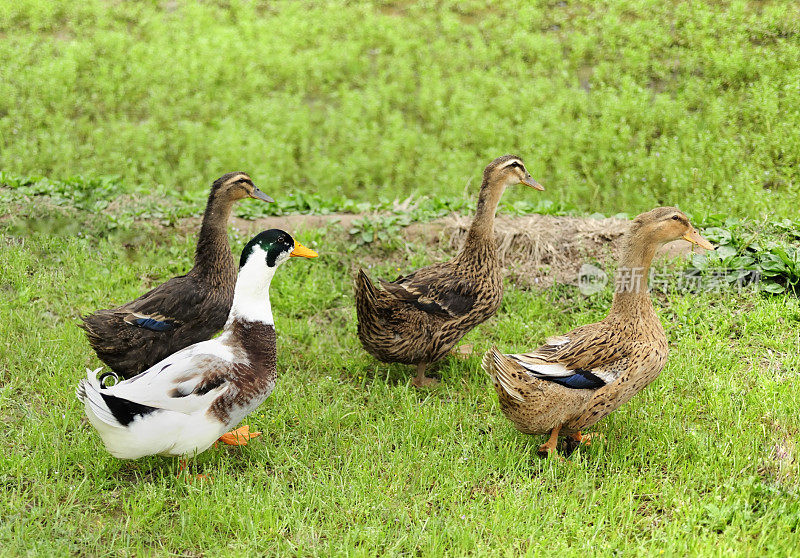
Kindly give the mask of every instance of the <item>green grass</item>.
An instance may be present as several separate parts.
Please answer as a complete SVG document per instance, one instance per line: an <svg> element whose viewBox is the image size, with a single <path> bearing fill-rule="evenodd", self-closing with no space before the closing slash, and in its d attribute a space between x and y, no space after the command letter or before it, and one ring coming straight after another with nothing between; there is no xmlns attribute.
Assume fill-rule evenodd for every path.
<svg viewBox="0 0 800 558"><path fill-rule="evenodd" d="M800 7L786 1L666 3L654 0L538 2L349 2L143 2L0 0L0 171L58 177L116 175L131 187L199 192L224 171L245 169L277 200L297 190L369 201L419 194L460 196L475 189L482 167L495 156L511 151L524 157L533 175L549 188L543 198L590 212L637 214L656 205L679 204L690 211L755 216L765 213L794 217L800 185L800 69ZM543 196L517 190L515 200Z"/></svg>
<svg viewBox="0 0 800 558"><path fill-rule="evenodd" d="M15 233L4 224L0 254L0 426L2 430L0 461L0 554L351 555L532 555L549 554L790 555L800 543L799 419L800 309L797 297L741 292L660 295L655 299L672 347L668 367L650 387L595 427L607 440L577 452L567 461L539 459L535 450L541 439L518 433L501 415L493 389L479 366L479 354L493 344L509 350L535 346L548 335L603 317L611 300L608 290L588 298L563 285L546 291L522 291L509 283L499 315L467 335L477 353L467 361L447 359L437 368L443 384L424 392L409 386L410 368L378 363L361 350L356 337L350 268L361 260L381 258L373 273L386 276L447 255L424 245L410 245L410 254L363 248L353 254L345 237L326 231L294 231L298 239L321 252L318 260L288 263L279 270L271 291L279 338L279 383L273 395L247 421L265 434L248 447L211 449L197 458L194 471L213 476L213 483L198 484L175 478L176 461L157 457L127 463L108 456L72 393L79 377L98 363L75 324L79 314L133 297L149 286L190 267L195 235L154 233L146 222L135 223L136 249L85 211L71 214L82 235L67 231ZM233 237L237 250L247 239Z"/></svg>
<svg viewBox="0 0 800 558"><path fill-rule="evenodd" d="M377 261L370 273L386 277L450 256L428 244L405 244L396 235L401 224L472 209L481 168L499 153L519 153L548 191L508 190L501 212L634 214L664 203L682 206L724 246L718 257L692 263L711 272L748 266L777 273L781 288L796 284L800 163L800 9L794 2L481 2L143 2L0 0L0 487L0 556L35 555L418 555L422 556L615 555L788 556L800 546L800 303L794 294L663 292L654 297L672 348L667 368L652 385L594 428L607 438L563 461L535 456L541 438L520 434L505 419L478 361L493 343L508 351L532 347L551 335L603 317L610 304L609 290L587 298L568 286L526 291L509 281L501 311L465 338L477 351L469 360L446 359L436 370L443 383L423 392L409 386L410 368L377 363L357 343L351 274L356 265ZM175 478L175 461L156 457L126 463L108 456L72 393L85 368L99 366L76 323L80 314L125 301L191 266L196 231L172 226L201 211L210 181L229 170L246 170L278 204L240 203L238 215L380 211L354 225L351 236L335 228L290 232L322 254L317 260L287 263L276 275L271 294L278 332L279 383L273 394L247 421L265 434L248 447L211 449L197 458L193 470L213 476L213 483L198 484ZM397 209L392 200L414 195L412 210ZM248 239L231 232L236 251Z"/></svg>

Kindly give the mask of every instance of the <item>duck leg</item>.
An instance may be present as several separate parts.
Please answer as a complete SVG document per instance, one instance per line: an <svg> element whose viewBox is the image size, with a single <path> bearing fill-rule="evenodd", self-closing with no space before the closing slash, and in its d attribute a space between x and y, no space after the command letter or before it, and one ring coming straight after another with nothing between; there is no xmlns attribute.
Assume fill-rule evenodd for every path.
<svg viewBox="0 0 800 558"><path fill-rule="evenodd" d="M416 387L436 386L439 382L436 378L428 377L424 374L428 363L421 363L417 365L417 376L412 380L412 384Z"/></svg>
<svg viewBox="0 0 800 558"><path fill-rule="evenodd" d="M561 424L551 430L549 438L547 442L539 446L538 451L539 454L546 456L553 452L557 451L556 450L558 439L558 435L561 428Z"/></svg>
<svg viewBox="0 0 800 558"><path fill-rule="evenodd" d="M225 434L220 437L218 440L227 445L240 446L247 445L248 441L252 438L260 436L262 432L250 432L250 425L245 425Z"/></svg>
<svg viewBox="0 0 800 558"><path fill-rule="evenodd" d="M567 436L566 454L569 454L576 450L580 445L584 445L588 446L591 445L593 439L596 440L605 438L602 434L598 432L583 434L579 430L577 433Z"/></svg>
<svg viewBox="0 0 800 558"><path fill-rule="evenodd" d="M187 467L187 461L183 459L180 459L178 463L178 470L176 478L180 479L180 478Z"/></svg>
<svg viewBox="0 0 800 558"><path fill-rule="evenodd" d="M209 475L199 474L191 475L190 473L187 479L189 482L198 481L204 481L213 482L213 478ZM188 462L184 459L180 459L178 463L178 472L176 478L179 479L182 477L187 470L188 466Z"/></svg>

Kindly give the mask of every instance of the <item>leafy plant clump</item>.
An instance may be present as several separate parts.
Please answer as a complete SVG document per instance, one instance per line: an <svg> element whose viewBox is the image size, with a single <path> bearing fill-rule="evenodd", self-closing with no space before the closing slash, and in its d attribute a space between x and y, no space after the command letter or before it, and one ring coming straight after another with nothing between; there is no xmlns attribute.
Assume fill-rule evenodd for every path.
<svg viewBox="0 0 800 558"><path fill-rule="evenodd" d="M119 176L104 176L88 178L81 176L71 177L63 180L37 176L16 176L0 170L0 186L12 189L17 196L47 196L52 203L59 206L68 205L78 209L89 211L99 211L105 209L113 198L121 192Z"/></svg>
<svg viewBox="0 0 800 558"><path fill-rule="evenodd" d="M366 216L361 219L354 220L351 227L348 231L353 241L350 247L351 249L376 242L380 242L385 249L395 249L400 246L402 241L401 232L402 228L410 224L411 220L409 215L380 215L372 217Z"/></svg>
<svg viewBox="0 0 800 558"><path fill-rule="evenodd" d="M800 237L800 221L784 219L775 223L769 223L758 229L743 221L735 219L726 219L722 226L712 226L704 229L702 234L718 247L715 251L704 254L694 254L692 260L692 271L703 273L713 273L722 277L730 283L755 283L761 291L778 294L788 291L797 294L800 289L800 250L797 245L797 241Z"/></svg>

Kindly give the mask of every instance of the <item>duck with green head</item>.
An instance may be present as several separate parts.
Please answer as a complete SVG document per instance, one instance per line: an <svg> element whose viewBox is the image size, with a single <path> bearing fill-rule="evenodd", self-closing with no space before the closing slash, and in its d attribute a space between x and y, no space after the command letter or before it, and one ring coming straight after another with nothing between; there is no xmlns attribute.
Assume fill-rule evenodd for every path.
<svg viewBox="0 0 800 558"><path fill-rule="evenodd" d="M151 455L190 456L203 451L260 405L272 392L277 379L276 336L268 289L276 269L291 257L315 258L318 253L303 246L283 230L272 229L255 236L243 249L230 311L221 336L186 347L135 376L110 387L104 386L96 374L101 370L87 371L87 377L79 382L76 392L92 425L96 428L109 452L116 457L130 459Z"/></svg>

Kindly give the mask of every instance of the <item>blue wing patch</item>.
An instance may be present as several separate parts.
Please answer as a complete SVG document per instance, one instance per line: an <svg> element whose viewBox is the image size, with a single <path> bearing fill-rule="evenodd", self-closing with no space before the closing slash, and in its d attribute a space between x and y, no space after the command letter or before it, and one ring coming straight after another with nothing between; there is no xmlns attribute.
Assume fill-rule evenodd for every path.
<svg viewBox="0 0 800 558"><path fill-rule="evenodd" d="M576 369L574 374L564 377L558 377L540 376L541 379L554 382L566 387L573 389L597 389L607 384L602 379L588 371L581 369Z"/></svg>
<svg viewBox="0 0 800 558"><path fill-rule="evenodd" d="M172 320L160 315L146 315L134 313L125 317L124 321L129 324L156 332L161 332L170 331L176 328L180 323L176 320Z"/></svg>
<svg viewBox="0 0 800 558"><path fill-rule="evenodd" d="M162 331L167 331L171 330L175 327L173 323L163 321L155 320L151 318L138 318L134 320L135 325L143 328L161 332Z"/></svg>

